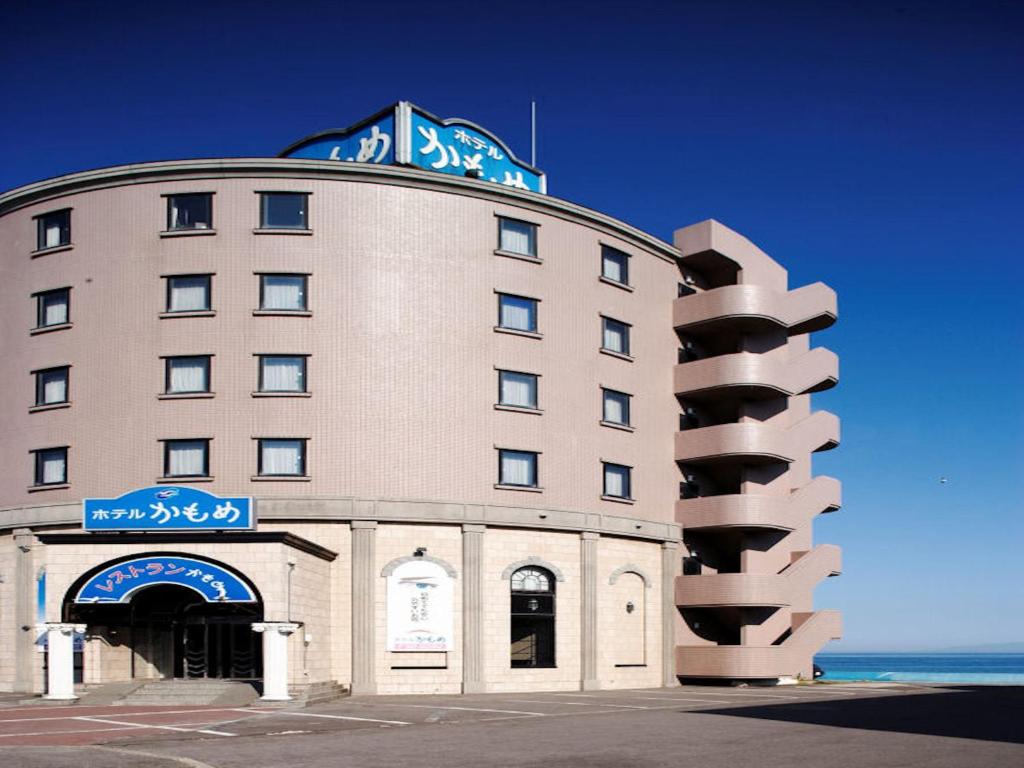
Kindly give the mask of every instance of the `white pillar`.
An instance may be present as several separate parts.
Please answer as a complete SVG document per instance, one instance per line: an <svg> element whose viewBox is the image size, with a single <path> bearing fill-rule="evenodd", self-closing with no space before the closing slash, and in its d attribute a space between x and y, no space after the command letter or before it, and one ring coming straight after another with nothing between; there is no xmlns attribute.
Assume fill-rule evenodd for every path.
<svg viewBox="0 0 1024 768"><path fill-rule="evenodd" d="M251 625L252 631L263 634L263 694L260 700L271 701L291 701L288 691L288 637L299 628L299 624L286 622L260 622Z"/></svg>
<svg viewBox="0 0 1024 768"><path fill-rule="evenodd" d="M53 622L37 625L37 630L47 632L47 649L48 685L44 699L57 700L74 700L78 698L74 692L74 634L86 632L86 624L78 624Z"/></svg>

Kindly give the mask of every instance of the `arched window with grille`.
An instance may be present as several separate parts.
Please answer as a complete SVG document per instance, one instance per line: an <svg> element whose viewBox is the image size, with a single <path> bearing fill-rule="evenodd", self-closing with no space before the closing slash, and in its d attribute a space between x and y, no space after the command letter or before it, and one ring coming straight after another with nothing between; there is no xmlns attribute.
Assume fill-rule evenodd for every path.
<svg viewBox="0 0 1024 768"><path fill-rule="evenodd" d="M546 569L531 565L519 569L511 575L511 664L512 668L525 667L555 667L555 577Z"/></svg>

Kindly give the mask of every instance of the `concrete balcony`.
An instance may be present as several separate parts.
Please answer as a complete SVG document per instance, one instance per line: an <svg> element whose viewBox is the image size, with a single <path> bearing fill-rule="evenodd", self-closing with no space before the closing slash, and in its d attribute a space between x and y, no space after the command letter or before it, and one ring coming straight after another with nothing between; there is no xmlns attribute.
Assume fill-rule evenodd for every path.
<svg viewBox="0 0 1024 768"><path fill-rule="evenodd" d="M749 494L736 494L679 500L675 504L675 520L687 530L723 528L793 531L806 525L819 514L838 510L841 504L841 484L834 478L820 475L803 487L787 495Z"/></svg>
<svg viewBox="0 0 1024 768"><path fill-rule="evenodd" d="M835 414L819 410L787 429L763 422L747 422L717 425L675 433L675 459L680 462L697 465L734 462L738 460L746 464L759 464L777 462L791 463L799 456L811 452L834 448L839 443L839 421Z"/></svg>
<svg viewBox="0 0 1024 768"><path fill-rule="evenodd" d="M830 349L816 348L792 359L776 352L760 354L748 352L724 355L694 361L674 366L675 393L695 401L731 395L745 399L760 399L805 394L822 391L834 387L838 380L838 358Z"/></svg>
<svg viewBox="0 0 1024 768"><path fill-rule="evenodd" d="M676 674L682 677L740 679L766 679L800 676L810 680L811 674L810 665L814 654L830 640L839 639L842 633L841 617L838 611L825 610L806 615L794 615L794 632L781 645L761 646L677 646L675 650Z"/></svg>
<svg viewBox="0 0 1024 768"><path fill-rule="evenodd" d="M758 285L729 285L676 299L673 305L673 321L676 328L696 336L718 332L729 326L750 333L780 328L786 329L789 335L796 335L824 329L835 323L837 312L836 293L823 283L815 283L792 291L778 291Z"/></svg>
<svg viewBox="0 0 1024 768"><path fill-rule="evenodd" d="M793 604L795 596L809 593L817 583L827 577L840 574L841 568L841 550L834 545L818 545L808 552L797 553L793 562L779 574L734 573L678 576L675 581L675 601L677 606L688 608L732 607L780 607Z"/></svg>

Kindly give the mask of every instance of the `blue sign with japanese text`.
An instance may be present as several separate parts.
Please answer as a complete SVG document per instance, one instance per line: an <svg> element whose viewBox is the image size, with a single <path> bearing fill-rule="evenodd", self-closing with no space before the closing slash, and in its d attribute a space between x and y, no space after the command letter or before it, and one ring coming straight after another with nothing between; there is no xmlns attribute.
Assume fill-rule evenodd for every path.
<svg viewBox="0 0 1024 768"><path fill-rule="evenodd" d="M83 499L83 529L87 531L149 531L172 530L247 530L255 528L251 497L220 497L197 488L178 486L155 486L131 491L114 499Z"/></svg>
<svg viewBox="0 0 1024 768"><path fill-rule="evenodd" d="M281 157L383 164L412 165L426 170L490 182L543 194L547 193L545 173L519 160L501 140L481 127L461 119L440 119L408 102L398 103L346 129L322 132L299 141L284 150Z"/></svg>
<svg viewBox="0 0 1024 768"><path fill-rule="evenodd" d="M208 602L256 602L257 598L252 588L237 575L217 564L204 560L182 556L155 554L119 562L104 569L87 580L73 599L75 603L128 603L134 593L145 587L168 584L186 587L198 593Z"/></svg>

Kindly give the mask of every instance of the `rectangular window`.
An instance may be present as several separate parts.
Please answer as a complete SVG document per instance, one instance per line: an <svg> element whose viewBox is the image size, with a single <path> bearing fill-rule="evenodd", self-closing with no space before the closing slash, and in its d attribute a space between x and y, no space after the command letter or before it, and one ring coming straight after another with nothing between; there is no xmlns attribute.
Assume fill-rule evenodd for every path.
<svg viewBox="0 0 1024 768"><path fill-rule="evenodd" d="M308 229L308 193L265 192L260 194L260 228L271 229Z"/></svg>
<svg viewBox="0 0 1024 768"><path fill-rule="evenodd" d="M165 358L165 394L204 393L210 392L210 356L179 356Z"/></svg>
<svg viewBox="0 0 1024 768"><path fill-rule="evenodd" d="M44 214L36 218L37 226L37 250L41 250L71 244L71 209L65 209Z"/></svg>
<svg viewBox="0 0 1024 768"><path fill-rule="evenodd" d="M211 275L180 275L167 277L167 290L166 313L206 311L211 310Z"/></svg>
<svg viewBox="0 0 1024 768"><path fill-rule="evenodd" d="M602 317L602 348L606 350L625 355L630 355L630 325L607 317Z"/></svg>
<svg viewBox="0 0 1024 768"><path fill-rule="evenodd" d="M631 499L631 468L627 466L603 462L604 478L603 494L610 497Z"/></svg>
<svg viewBox="0 0 1024 768"><path fill-rule="evenodd" d="M630 415L631 395L618 391L607 389L603 389L603 421L610 423L630 426Z"/></svg>
<svg viewBox="0 0 1024 768"><path fill-rule="evenodd" d="M602 276L607 279L625 285L629 285L629 255L623 252L605 245L602 245Z"/></svg>
<svg viewBox="0 0 1024 768"><path fill-rule="evenodd" d="M503 370L499 370L499 405L537 409L537 385L538 379L537 375Z"/></svg>
<svg viewBox="0 0 1024 768"><path fill-rule="evenodd" d="M260 278L260 310L297 311L307 311L307 276L290 274L262 274Z"/></svg>
<svg viewBox="0 0 1024 768"><path fill-rule="evenodd" d="M70 295L70 288L61 288L36 294L37 304L37 328L43 328L70 323L69 307Z"/></svg>
<svg viewBox="0 0 1024 768"><path fill-rule="evenodd" d="M303 356L259 356L259 392L306 392L306 364L307 358Z"/></svg>
<svg viewBox="0 0 1024 768"><path fill-rule="evenodd" d="M67 483L67 463L68 447L57 447L34 451L34 486L58 485Z"/></svg>
<svg viewBox="0 0 1024 768"><path fill-rule="evenodd" d="M185 440L164 440L164 477L209 477L209 439L187 439Z"/></svg>
<svg viewBox="0 0 1024 768"><path fill-rule="evenodd" d="M506 252L533 257L537 256L536 242L537 238L537 225L513 219L499 217L499 240L498 249Z"/></svg>
<svg viewBox="0 0 1024 768"><path fill-rule="evenodd" d="M171 231L178 230L212 229L212 193L192 193L167 196L167 230Z"/></svg>
<svg viewBox="0 0 1024 768"><path fill-rule="evenodd" d="M65 366L35 371L36 394L35 401L36 406L59 404L68 402L69 367Z"/></svg>
<svg viewBox="0 0 1024 768"><path fill-rule="evenodd" d="M525 297L506 294L498 294L498 327L507 329L533 332L537 332L537 300Z"/></svg>
<svg viewBox="0 0 1024 768"><path fill-rule="evenodd" d="M258 444L258 475L263 476L306 476L306 439L259 439Z"/></svg>
<svg viewBox="0 0 1024 768"><path fill-rule="evenodd" d="M499 449L499 485L530 487L537 487L537 466L538 454L535 452Z"/></svg>

